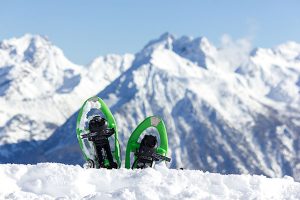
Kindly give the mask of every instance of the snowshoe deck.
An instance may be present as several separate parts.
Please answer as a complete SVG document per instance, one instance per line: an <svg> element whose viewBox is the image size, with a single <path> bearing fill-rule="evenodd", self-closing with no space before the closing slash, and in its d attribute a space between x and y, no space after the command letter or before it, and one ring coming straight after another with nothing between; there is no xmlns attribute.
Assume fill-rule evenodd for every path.
<svg viewBox="0 0 300 200"><path fill-rule="evenodd" d="M92 97L85 101L79 112L77 120L76 129L77 138L82 152L85 160L86 160L86 167L91 168L99 168L103 167L108 168L115 168L116 166L111 166L106 158L103 162L105 166L100 166L96 150L96 147L93 141L90 141L86 135L89 134L89 130L86 128L86 124L88 121L88 114L93 108L101 112L108 123L108 128L113 129L114 133L109 140L113 140L114 145L115 146L111 145L113 158L119 169L121 165L120 147L118 139L118 131L115 120L111 112L107 106L101 98L97 97Z"/></svg>
<svg viewBox="0 0 300 200"><path fill-rule="evenodd" d="M147 118L142 122L141 122L133 132L130 137L127 144L126 153L125 167L128 169L133 168L141 168L152 167L152 165L155 161L164 160L170 162L170 158L167 158L166 156L168 149L168 141L166 128L164 123L162 119L156 116L152 116ZM151 135L145 135L143 139L139 143L139 138L144 131L151 127L155 127L159 134L160 144L156 145L157 141L156 137ZM132 152L134 155L134 161L131 160Z"/></svg>

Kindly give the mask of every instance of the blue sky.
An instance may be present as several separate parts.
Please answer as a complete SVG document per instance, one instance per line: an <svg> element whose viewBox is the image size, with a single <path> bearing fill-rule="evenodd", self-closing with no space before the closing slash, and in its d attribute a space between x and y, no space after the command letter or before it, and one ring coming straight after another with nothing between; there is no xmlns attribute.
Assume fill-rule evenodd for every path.
<svg viewBox="0 0 300 200"><path fill-rule="evenodd" d="M12 0L0 2L0 41L14 36L19 37L26 33L46 35L56 45L63 49L64 53L70 60L78 64L87 64L97 56L112 53L122 54L127 52L134 53L138 51L150 40L156 38L166 31L178 36L186 35L195 37L204 36L217 46L223 34L227 34L235 39L247 37L252 39L252 46L271 47L289 40L300 42L300 0L270 0L266 1L252 0L245 1L221 0L153 0L149 1L143 0L111 0L107 1L85 0L60 0L56 1L50 0L33 0L21 1Z"/></svg>

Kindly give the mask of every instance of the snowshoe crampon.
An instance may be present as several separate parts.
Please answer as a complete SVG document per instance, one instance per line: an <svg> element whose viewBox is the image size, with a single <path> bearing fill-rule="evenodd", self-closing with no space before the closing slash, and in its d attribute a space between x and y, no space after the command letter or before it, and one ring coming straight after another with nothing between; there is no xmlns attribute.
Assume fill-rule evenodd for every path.
<svg viewBox="0 0 300 200"><path fill-rule="evenodd" d="M121 164L120 149L118 138L118 132L115 120L111 112L107 106L101 98L97 97L92 97L85 101L79 112L78 119L77 117L76 132L78 141L85 160L86 160L84 167L87 168L120 168ZM91 115L92 112L98 112L98 114Z"/></svg>
<svg viewBox="0 0 300 200"><path fill-rule="evenodd" d="M165 161L169 162L172 160L166 156L168 149L168 141L167 134L164 122L160 117L152 116L147 118L137 126L137 127L133 132L130 137L127 144L126 153L125 167L128 169L132 168L133 169L137 168L144 169L142 168L152 167L156 161ZM160 143L158 145L158 141L156 136L150 135L144 135L143 139L139 142L140 137L143 132L150 127L155 127L159 134L159 139ZM133 161L131 159L133 153Z"/></svg>

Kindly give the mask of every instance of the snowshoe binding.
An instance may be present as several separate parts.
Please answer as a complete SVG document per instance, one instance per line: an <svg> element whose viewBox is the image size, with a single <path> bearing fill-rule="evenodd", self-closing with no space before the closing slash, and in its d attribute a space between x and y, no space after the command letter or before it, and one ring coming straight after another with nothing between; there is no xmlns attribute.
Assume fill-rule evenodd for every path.
<svg viewBox="0 0 300 200"><path fill-rule="evenodd" d="M77 138L84 157L86 161L84 165L85 168L105 168L109 169L116 168L120 168L121 164L120 151L120 145L119 145L117 128L115 120L111 112L103 100L98 97L92 97L85 101L79 112L77 120L77 126L76 128ZM91 116L87 116L94 110L98 111L98 114L92 114Z"/></svg>
<svg viewBox="0 0 300 200"><path fill-rule="evenodd" d="M161 161L166 161L170 163L171 159L165 156L167 154L168 146L168 142L166 129L163 121L159 117L154 116L146 118L142 123L141 122L138 126L133 132L128 141L126 151L126 155L125 166L128 170L129 168L136 169L141 169L151 167L153 167L156 162ZM141 135L144 131L151 127L156 128L159 134L160 142L159 147L158 144L157 137L153 135L145 135L139 144L138 142ZM135 161L131 162L131 156L132 152L134 156L134 160Z"/></svg>

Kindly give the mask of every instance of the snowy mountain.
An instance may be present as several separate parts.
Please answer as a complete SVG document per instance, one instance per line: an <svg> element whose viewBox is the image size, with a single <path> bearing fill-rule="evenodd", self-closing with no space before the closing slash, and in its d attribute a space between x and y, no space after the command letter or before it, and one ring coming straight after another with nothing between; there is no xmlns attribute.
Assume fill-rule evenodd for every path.
<svg viewBox="0 0 300 200"><path fill-rule="evenodd" d="M227 173L241 173L262 174L272 177L280 177L284 175L290 175L300 181L300 138L299 134L300 130L300 44L289 42L270 49L257 48L253 50L245 40L232 43L227 37L223 46L218 48L209 42L207 38L192 38L186 37L176 38L169 34L165 34L150 42L137 54L121 61L115 62L113 56L97 59L88 68L86 83L82 79L76 88L91 88L87 85L94 81L94 71L106 77L107 67L94 69L97 63L102 66L108 65L113 71L108 73L108 77L117 69L123 70L120 76L115 76L115 81L105 81L107 87L100 87L98 96L108 103L117 120L122 148L123 156L128 137L133 130L147 115L160 115L166 122L169 138L170 154L172 158L171 168L177 168L200 169L212 172ZM75 125L77 113L73 113L63 125L55 129L54 133L43 142L38 143L39 148L34 149L11 159L10 161L26 163L31 162L49 161L78 164L83 162L75 136ZM81 102L88 96L80 92ZM15 147L11 145L5 149L22 147L20 143ZM117 66L127 63L125 68ZM66 104L60 103L61 107Z"/></svg>
<svg viewBox="0 0 300 200"><path fill-rule="evenodd" d="M35 148L41 141L46 139L72 114L78 109L86 97L96 94L100 90L101 90L130 66L133 56L128 54L123 56L113 55L98 58L86 67L75 65L66 58L61 50L55 46L46 38L41 36L28 34L20 38L14 38L9 40L5 40L0 43L0 115L0 145L6 146L5 150L0 151L0 157L2 161L8 159L11 154L19 154L21 150L26 152L28 148ZM105 69L110 69L104 73Z"/></svg>
<svg viewBox="0 0 300 200"><path fill-rule="evenodd" d="M143 199L239 199L300 199L300 183L296 182L290 177L285 177L282 179L270 179L263 176L237 175L223 175L203 172L198 170L170 170L161 166L156 169L134 170L120 169L116 170L94 169L84 169L79 166L74 166L51 163L46 163L35 165L0 165L0 183L2 187L0 189L0 199L7 199L25 200L30 199L83 199L87 200L98 199L124 199L128 200Z"/></svg>
<svg viewBox="0 0 300 200"><path fill-rule="evenodd" d="M176 40L172 35L166 34L158 39L150 42L141 52L137 53L131 67L111 84L98 94L109 104L117 120L124 153L127 139L137 124L147 116L155 114L161 116L165 120L169 134L169 140L172 159L171 168L183 167L191 169L204 169L212 172L264 174L273 177L279 177L285 175L293 176L299 179L299 109L299 87L300 63L298 58L300 54L299 45L295 43L288 43L272 49L257 49L250 52L247 59L237 61L229 60L225 63L224 69L218 60L225 53L224 49L217 49L210 44L206 38L198 38L194 39L183 37ZM74 152L77 142L74 136L65 134L68 129L75 129L76 113L62 127L58 128L51 138L45 143L46 154L44 160L75 163L82 163L78 153L75 157ZM228 67L230 63L240 63L233 68Z"/></svg>

